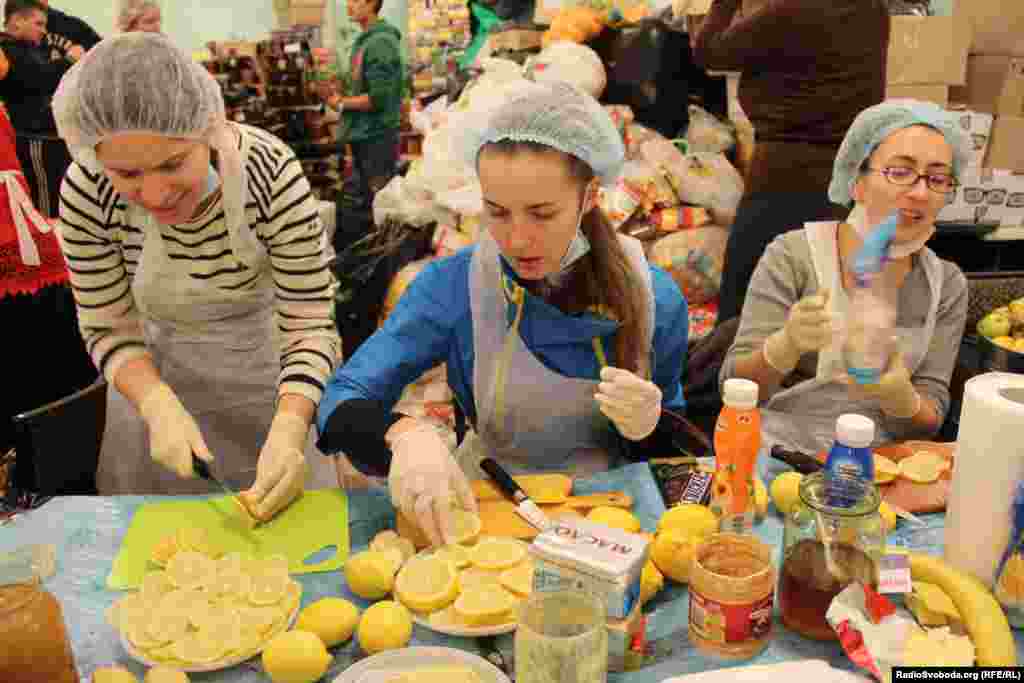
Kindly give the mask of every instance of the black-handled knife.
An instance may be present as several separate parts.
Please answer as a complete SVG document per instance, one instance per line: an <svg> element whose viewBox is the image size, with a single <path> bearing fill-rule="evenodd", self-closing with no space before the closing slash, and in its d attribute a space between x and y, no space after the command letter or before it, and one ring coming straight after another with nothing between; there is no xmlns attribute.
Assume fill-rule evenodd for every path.
<svg viewBox="0 0 1024 683"><path fill-rule="evenodd" d="M796 471L802 474L810 474L818 471L824 468L824 464L810 455L796 451L787 450L780 446L776 445L771 448L770 452L770 456L775 459L790 465Z"/></svg>
<svg viewBox="0 0 1024 683"><path fill-rule="evenodd" d="M480 462L481 469L488 474L502 492L515 503L517 512L532 526L542 532L550 528L551 522L544 513L500 464L492 458L483 458Z"/></svg>

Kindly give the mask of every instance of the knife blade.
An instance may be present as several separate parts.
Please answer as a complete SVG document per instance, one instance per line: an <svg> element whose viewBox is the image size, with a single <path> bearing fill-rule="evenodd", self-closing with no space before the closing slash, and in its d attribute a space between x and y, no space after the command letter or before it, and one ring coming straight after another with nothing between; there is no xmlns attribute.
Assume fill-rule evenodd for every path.
<svg viewBox="0 0 1024 683"><path fill-rule="evenodd" d="M243 496L228 485L213 473L206 462L198 457L193 453L192 458L193 469L200 478L215 483L242 508L249 517L253 526L257 526L261 520L254 513Z"/></svg>
<svg viewBox="0 0 1024 683"><path fill-rule="evenodd" d="M515 503L517 513L532 526L542 532L546 531L551 527L551 523L545 514L523 490L520 486L497 461L491 458L483 458L480 462L481 469L490 476L501 491Z"/></svg>
<svg viewBox="0 0 1024 683"><path fill-rule="evenodd" d="M883 499L886 505L898 516L918 526L926 526L926 524L923 520L904 509L888 501Z"/></svg>

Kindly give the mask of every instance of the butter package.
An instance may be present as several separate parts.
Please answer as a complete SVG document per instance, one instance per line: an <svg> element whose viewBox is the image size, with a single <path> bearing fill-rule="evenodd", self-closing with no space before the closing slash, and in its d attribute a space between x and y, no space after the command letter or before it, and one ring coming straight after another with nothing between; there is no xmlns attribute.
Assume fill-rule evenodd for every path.
<svg viewBox="0 0 1024 683"><path fill-rule="evenodd" d="M639 601L641 573L647 557L649 540L644 537L582 519L564 518L555 521L551 528L535 538L529 550L534 560L533 591L548 592L570 589L596 595L607 603L607 616L611 619L627 619Z"/></svg>

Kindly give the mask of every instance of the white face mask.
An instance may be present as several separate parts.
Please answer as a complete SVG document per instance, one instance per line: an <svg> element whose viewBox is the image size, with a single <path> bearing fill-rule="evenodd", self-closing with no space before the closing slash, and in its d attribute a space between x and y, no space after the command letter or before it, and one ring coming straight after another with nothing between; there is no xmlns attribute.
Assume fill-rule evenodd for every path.
<svg viewBox="0 0 1024 683"><path fill-rule="evenodd" d="M568 245L567 250L560 263L561 271L564 271L590 251L590 243L588 239L581 230L582 219L587 208L588 198L590 191L588 189L578 215L576 230L573 238Z"/></svg>
<svg viewBox="0 0 1024 683"><path fill-rule="evenodd" d="M935 232L935 228L933 224L932 228L910 242L892 242L889 247L888 258L892 260L900 260L921 250ZM856 203L846 222L853 228L862 240L866 238L873 226L868 224L867 212L861 203Z"/></svg>

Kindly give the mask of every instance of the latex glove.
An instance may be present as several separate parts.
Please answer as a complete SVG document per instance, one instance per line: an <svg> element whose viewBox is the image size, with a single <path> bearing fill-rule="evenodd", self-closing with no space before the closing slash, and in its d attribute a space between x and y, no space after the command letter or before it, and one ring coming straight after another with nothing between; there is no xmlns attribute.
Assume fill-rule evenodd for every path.
<svg viewBox="0 0 1024 683"><path fill-rule="evenodd" d="M273 517L286 507L303 492L306 475L306 465L304 451L310 424L300 416L287 412L278 412L274 418L258 460L256 481L247 494L247 501L260 520L265 521Z"/></svg>
<svg viewBox="0 0 1024 683"><path fill-rule="evenodd" d="M661 416L662 393L659 387L652 382L642 379L630 371L613 367L606 367L601 370L600 376L601 380L595 398L599 405L601 412L611 419L622 435L633 441L644 439L653 432Z"/></svg>
<svg viewBox="0 0 1024 683"><path fill-rule="evenodd" d="M890 356L887 369L882 375L877 384L865 385L859 384L847 375L842 379L852 397L856 399L872 398L877 400L881 409L887 416L902 419L912 418L920 411L922 399L912 383L910 374L903 360L903 356L898 347L898 340L894 340L894 350Z"/></svg>
<svg viewBox="0 0 1024 683"><path fill-rule="evenodd" d="M764 356L769 365L786 376L796 367L803 354L822 350L832 343L834 334L833 315L827 310L831 291L823 290L816 294L802 298L791 307L784 327L767 338L764 345Z"/></svg>
<svg viewBox="0 0 1024 683"><path fill-rule="evenodd" d="M193 454L208 463L213 463L213 458L193 417L189 414L172 389L165 382L157 382L143 396L139 405L139 411L149 430L150 446L150 456L162 466L183 478L191 478L196 476L192 462Z"/></svg>
<svg viewBox="0 0 1024 683"><path fill-rule="evenodd" d="M392 457L388 479L388 485L392 503L411 521L418 525L435 547L454 542L451 538L451 509L454 504L473 512L477 510L476 499L465 475L450 453L448 447L437 430L429 425L421 424L412 427L388 439Z"/></svg>

